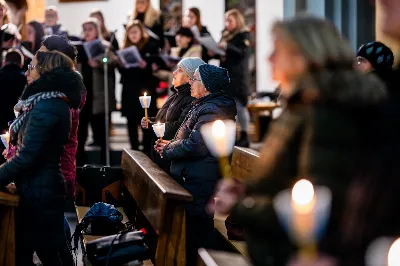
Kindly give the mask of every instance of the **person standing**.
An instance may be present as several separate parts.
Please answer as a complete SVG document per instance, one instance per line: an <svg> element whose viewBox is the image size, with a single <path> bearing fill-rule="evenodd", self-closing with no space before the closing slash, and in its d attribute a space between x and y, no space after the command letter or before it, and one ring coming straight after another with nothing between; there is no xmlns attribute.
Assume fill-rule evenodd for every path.
<svg viewBox="0 0 400 266"><path fill-rule="evenodd" d="M226 52L226 56L217 56L211 51L208 52L211 57L219 58L222 61L220 65L228 70L231 78L231 82L227 94L236 99L238 115L237 119L240 126L240 135L238 140L235 145L245 147L249 147L248 128L250 121L250 116L246 107L250 93L249 90L249 59L250 37L250 30L246 27L244 18L238 9L232 9L225 13L225 26L219 46Z"/></svg>
<svg viewBox="0 0 400 266"><path fill-rule="evenodd" d="M218 161L210 152L206 146L200 132L201 125L218 120L234 120L236 115L236 107L234 99L226 95L225 91L229 85L229 76L226 69L207 64L204 64L199 66L194 75L190 80L191 90L192 97L196 98L184 121L180 127L173 140L169 141L164 140L156 142L155 150L164 158L171 161L171 170L172 176L176 181L193 195L194 200L186 205L186 255L187 265L196 265L197 257L197 250L202 247L207 248L214 248L214 224L213 213L207 213L205 208L215 189L218 181L221 177Z"/></svg>
<svg viewBox="0 0 400 266"><path fill-rule="evenodd" d="M73 61L63 54L58 52L38 52L28 69L27 74L28 86L21 95L21 99L15 108L19 113L19 117L10 125L10 144L16 147L15 155L0 167L0 186L5 186L14 181L20 197L20 202L16 212L16 252L17 266L32 265L33 253L37 253L43 265L59 266L63 265L59 252L67 247L64 230L65 183L60 167L60 160L67 142L70 130L70 108L78 109L81 99L81 92L77 84L83 83L81 76L73 70Z"/></svg>
<svg viewBox="0 0 400 266"><path fill-rule="evenodd" d="M67 37L68 35L68 31L62 27L62 25L58 23L59 19L59 15L57 7L53 5L46 7L45 14L45 21L43 26L45 30L46 35L59 35Z"/></svg>
<svg viewBox="0 0 400 266"><path fill-rule="evenodd" d="M155 116L157 112L156 101L156 88L158 84L158 80L153 76L152 69L152 56L158 56L158 47L155 41L149 38L144 27L143 23L138 20L134 20L127 25L123 47L124 49L132 46L136 46L143 60L140 62L138 67L126 68L120 67L121 78L120 82L123 86L122 90L121 109L122 115L126 117L128 122L128 131L130 140L131 148L135 150L139 150L139 141L138 128L140 125L143 113L143 109L140 104L139 99L145 92L149 95L153 97L148 111L150 117ZM142 143L144 153L150 154L151 135L148 131L142 129L143 135Z"/></svg>

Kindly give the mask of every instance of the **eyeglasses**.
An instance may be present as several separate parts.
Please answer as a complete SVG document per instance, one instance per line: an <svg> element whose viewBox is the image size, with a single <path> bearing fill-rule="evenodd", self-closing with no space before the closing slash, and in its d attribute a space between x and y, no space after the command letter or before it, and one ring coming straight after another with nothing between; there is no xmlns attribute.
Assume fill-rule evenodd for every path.
<svg viewBox="0 0 400 266"><path fill-rule="evenodd" d="M28 72L30 73L33 69L37 68L41 68L36 65L29 64L28 67Z"/></svg>
<svg viewBox="0 0 400 266"><path fill-rule="evenodd" d="M190 80L193 84L195 81L203 82L199 79L193 78L190 78Z"/></svg>

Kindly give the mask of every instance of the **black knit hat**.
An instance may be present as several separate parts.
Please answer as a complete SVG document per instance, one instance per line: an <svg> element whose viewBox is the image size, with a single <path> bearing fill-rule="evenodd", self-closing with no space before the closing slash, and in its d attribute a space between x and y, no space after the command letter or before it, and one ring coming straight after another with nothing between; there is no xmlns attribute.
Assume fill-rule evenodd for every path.
<svg viewBox="0 0 400 266"><path fill-rule="evenodd" d="M227 69L208 64L203 64L198 67L201 80L207 90L208 91L212 93L221 92L226 90L229 85L230 81L229 75Z"/></svg>
<svg viewBox="0 0 400 266"><path fill-rule="evenodd" d="M194 36L193 33L190 28L185 27L181 27L176 33L176 35L180 35L185 36L191 38L195 37Z"/></svg>
<svg viewBox="0 0 400 266"><path fill-rule="evenodd" d="M387 46L380 42L371 42L361 46L358 50L357 55L358 56L366 58L371 64L374 68L376 70L378 70L391 69L394 62L394 58L393 53L390 48L387 47Z"/></svg>

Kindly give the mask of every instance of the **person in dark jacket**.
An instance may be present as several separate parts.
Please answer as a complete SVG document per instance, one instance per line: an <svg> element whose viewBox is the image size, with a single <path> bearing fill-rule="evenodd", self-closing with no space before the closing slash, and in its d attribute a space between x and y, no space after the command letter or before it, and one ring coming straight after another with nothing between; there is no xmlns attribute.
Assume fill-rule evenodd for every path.
<svg viewBox="0 0 400 266"><path fill-rule="evenodd" d="M81 100L81 93L79 89L82 83L82 77L73 70L73 61L63 54L58 52L38 52L27 72L28 86L22 94L20 102L16 105L15 110L19 112L19 117L10 125L10 144L16 147L15 155L0 167L0 186L4 186L14 181L20 197L19 206L16 211L16 250L17 266L32 265L33 254L35 251L44 265L63 265L59 254L60 250L67 248L64 229L65 182L60 169L60 160L67 142L70 130L70 108L78 108Z"/></svg>
<svg viewBox="0 0 400 266"><path fill-rule="evenodd" d="M151 34L149 34L152 39L156 41L158 48L164 48L164 20L161 11L154 8L150 0L134 0L134 10L132 15L131 20L138 20L142 22L146 28Z"/></svg>
<svg viewBox="0 0 400 266"><path fill-rule="evenodd" d="M212 209L225 214L230 213L237 222L244 226L249 254L254 265L286 265L289 258L296 253L296 249L289 239L288 235L280 224L272 203L275 195L284 189L290 188L300 179L308 179L314 184L328 187L333 194L330 220L324 236L319 244L320 252L335 251L327 246L335 242L345 203L346 194L356 173L363 171L358 163L370 144L370 129L375 127L377 120L372 118L384 103L386 96L384 86L374 75L365 76L353 69L354 56L351 48L331 22L316 17L302 16L275 23L273 28L274 50L269 59L272 67L272 76L280 85L282 97L286 99L287 106L280 117L272 125L264 142L259 161L252 167L257 170L253 176L247 178L245 186L241 186L229 180L224 181L217 194L219 198L216 205L210 203Z"/></svg>
<svg viewBox="0 0 400 266"><path fill-rule="evenodd" d="M151 147L153 147L157 137L152 128L151 124L158 123L165 123L165 131L163 139L168 140L172 140L183 121L194 99L191 95L189 80L194 77L194 71L201 65L206 63L199 58L193 57L182 59L178 64L178 68L173 73L172 89L173 93L158 112L156 116L149 118L150 121L150 126L144 117L142 118L141 123L142 128L148 128L153 134L153 139ZM161 158L158 153L152 152L151 155L152 160L158 164L165 172L170 173L170 162Z"/></svg>
<svg viewBox="0 0 400 266"><path fill-rule="evenodd" d="M194 35L196 38L198 34L199 36L200 37L209 36L211 35L208 30L206 26L202 25L201 18L201 13L199 9L195 7L192 7L187 10L186 10L183 22L183 27L187 27L192 29ZM210 59L210 56L208 55L208 51L206 47L202 45L202 58L207 64Z"/></svg>
<svg viewBox="0 0 400 266"><path fill-rule="evenodd" d="M56 6L52 5L46 8L45 13L45 22L43 26L44 30L45 28L46 35L55 35L67 37L68 36L68 32L67 30L63 28L61 24L58 24L59 18L58 9Z"/></svg>
<svg viewBox="0 0 400 266"><path fill-rule="evenodd" d="M22 69L23 61L23 55L17 50L10 50L6 53L4 64L0 71L0 85L1 83L0 95L2 95L2 102L0 105L0 129L3 134L9 127L8 123L13 121L15 118L14 109L14 105L18 102L19 98L23 91L26 85L27 81Z"/></svg>
<svg viewBox="0 0 400 266"><path fill-rule="evenodd" d="M250 122L250 118L249 113L246 107L250 93L249 90L249 58L250 36L249 29L246 27L243 15L236 9L232 9L225 13L225 29L222 34L222 38L219 45L226 52L226 56L217 56L211 51L209 51L209 55L220 59L221 63L220 65L228 70L231 78L231 82L227 94L236 99L237 105L238 115L237 119L241 129L240 137L236 143L237 146L249 147L248 133L248 126Z"/></svg>
<svg viewBox="0 0 400 266"><path fill-rule="evenodd" d="M191 95L196 99L193 104L175 137L172 141L157 141L155 148L163 158L171 161L171 172L173 178L193 195L194 201L186 205L186 253L187 265L195 265L197 257L197 251L199 247L213 248L214 226L213 215L206 212L205 208L208 201L211 197L217 183L221 176L218 161L210 152L206 146L200 132L201 125L218 120L234 120L236 115L236 107L234 99L226 95L225 91L229 85L229 76L227 70L222 68L206 64L199 66L190 82L191 88Z"/></svg>
<svg viewBox="0 0 400 266"><path fill-rule="evenodd" d="M0 84L2 84L0 90L0 95L2 95L2 100L0 106L0 129L1 135L8 131L9 127L9 123L15 119L14 109L14 105L18 102L20 96L26 85L26 78L24 74L22 69L23 63L23 55L17 50L9 50L6 55L3 67L0 70ZM0 163L5 163L4 159L1 155L0 159ZM0 147L0 152L2 153L5 147Z"/></svg>
<svg viewBox="0 0 400 266"><path fill-rule="evenodd" d="M33 53L31 54L36 54L36 53L39 49L40 48L45 35L44 30L42 24L37 21L33 20L28 23L26 27L26 39L29 44L29 50Z"/></svg>
<svg viewBox="0 0 400 266"><path fill-rule="evenodd" d="M144 111L140 104L139 99L145 92L149 95L153 97L148 112L150 117L157 115L156 100L156 88L158 84L158 80L152 75L152 69L153 57L158 54L158 48L156 43L150 39L144 27L143 23L137 20L134 20L129 23L126 28L125 38L123 48L127 48L131 46L136 46L143 60L139 63L139 67L127 68L120 67L121 78L120 83L123 85L121 101L122 107L122 115L126 117L128 121L128 131L130 140L131 148L135 150L139 149L138 131ZM149 153L150 151L151 135L147 130L143 130L143 139L142 143L144 152Z"/></svg>

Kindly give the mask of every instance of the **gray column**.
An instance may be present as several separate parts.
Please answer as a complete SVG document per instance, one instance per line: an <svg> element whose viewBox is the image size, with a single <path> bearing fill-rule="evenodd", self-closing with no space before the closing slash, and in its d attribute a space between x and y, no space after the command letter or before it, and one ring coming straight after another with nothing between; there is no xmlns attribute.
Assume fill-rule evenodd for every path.
<svg viewBox="0 0 400 266"><path fill-rule="evenodd" d="M325 17L325 0L308 0L306 1L307 7L307 11L312 14L319 16Z"/></svg>

